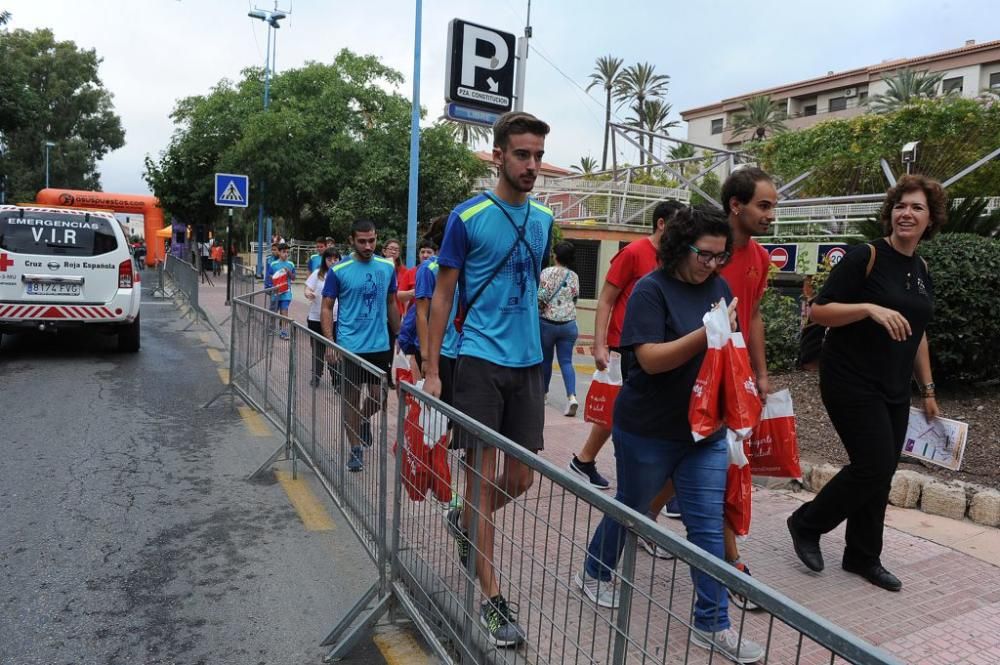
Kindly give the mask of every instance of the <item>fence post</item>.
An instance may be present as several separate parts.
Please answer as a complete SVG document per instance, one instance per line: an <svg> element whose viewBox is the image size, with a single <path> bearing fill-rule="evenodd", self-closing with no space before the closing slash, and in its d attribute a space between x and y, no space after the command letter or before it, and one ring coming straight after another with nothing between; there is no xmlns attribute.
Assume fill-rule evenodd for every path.
<svg viewBox="0 0 1000 665"><path fill-rule="evenodd" d="M399 579L399 566L398 557L400 541L401 516L402 508L402 479L405 449L405 441L404 437L406 410L406 393L401 389L398 393L397 431L395 441L395 451L396 469L393 480L393 502L394 508L392 524L392 539L389 554L390 573L389 582L390 587Z"/></svg>
<svg viewBox="0 0 1000 665"><path fill-rule="evenodd" d="M471 510L470 524L468 536L470 543L470 553L466 566L465 620L463 630L463 640L465 644L473 644L473 632L478 624L476 617L478 613L475 606L475 599L478 583L476 564L479 552L478 543L478 527L479 517L478 512L482 510L482 489L483 481L482 474L484 447L482 443L469 436L469 443L472 447L473 467L473 477L472 496L466 498L463 510ZM461 526L461 516L458 524Z"/></svg>
<svg viewBox="0 0 1000 665"><path fill-rule="evenodd" d="M626 662L627 656L632 597L632 591L635 581L637 537L636 533L630 529L625 534L625 548L623 552L618 610L615 627L616 631L612 664L621 665Z"/></svg>
<svg viewBox="0 0 1000 665"><path fill-rule="evenodd" d="M380 393L379 397L381 406L379 419L378 454L379 475L378 479L377 552L377 563L379 571L379 583L383 594L389 591L387 583L386 572L387 561L386 556L388 544L386 527L388 494L387 493L387 460L388 388L388 376L382 375L379 385Z"/></svg>
<svg viewBox="0 0 1000 665"><path fill-rule="evenodd" d="M296 345L297 331L294 323L289 321L289 328L288 377L286 413L286 428L285 455L292 460L292 479L297 481L297 457L295 448L292 444L295 408L295 389Z"/></svg>

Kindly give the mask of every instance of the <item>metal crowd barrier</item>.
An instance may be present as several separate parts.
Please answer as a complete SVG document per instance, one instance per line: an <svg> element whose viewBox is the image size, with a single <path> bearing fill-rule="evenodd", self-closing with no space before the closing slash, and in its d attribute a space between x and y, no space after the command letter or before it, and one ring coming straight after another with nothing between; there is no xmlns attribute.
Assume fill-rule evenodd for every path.
<svg viewBox="0 0 1000 665"><path fill-rule="evenodd" d="M695 596L689 570L700 570L763 608L749 613L730 604L729 618L736 631L767 649L762 663L898 663L893 657L720 560L461 413L407 384L390 394L385 373L301 325L270 311L267 292L255 292L232 300L231 390L263 413L285 436L285 441L254 475L264 473L278 460L307 463L343 514L376 565L377 580L322 643L332 647L327 660L343 658L369 628L388 612L412 620L443 663L528 664L718 663L726 660L721 653L690 644ZM588 541L605 514L625 526L623 559L608 583L620 598L617 610L598 608L577 586L574 575L583 568ZM480 607L485 599L475 571L488 562L493 567L501 594L509 601L524 632L524 643L515 648L495 648L480 621ZM529 490L515 499L482 474L484 446L497 450L497 469L515 460L531 469L534 481ZM449 450L436 467L414 452L414 442L444 433L443 421L451 422L451 440L463 443L465 450ZM468 537L474 553L463 566L447 518L449 507L470 510ZM507 503L491 516L496 535L493 547L477 532L489 514L481 509L488 499ZM437 499L412 500L414 477L437 482ZM674 555L670 561L651 557L637 547L640 537ZM360 448L362 470L348 469Z"/></svg>
<svg viewBox="0 0 1000 665"><path fill-rule="evenodd" d="M198 273L193 265L168 253L165 263L165 271L171 278L174 284L193 308L200 311L198 297Z"/></svg>

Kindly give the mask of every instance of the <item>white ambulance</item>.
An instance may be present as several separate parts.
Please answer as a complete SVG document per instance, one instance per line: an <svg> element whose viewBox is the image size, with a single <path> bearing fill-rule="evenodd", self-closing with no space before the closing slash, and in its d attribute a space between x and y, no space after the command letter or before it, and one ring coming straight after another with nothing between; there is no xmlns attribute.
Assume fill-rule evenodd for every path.
<svg viewBox="0 0 1000 665"><path fill-rule="evenodd" d="M140 348L140 310L141 288L131 249L122 226L111 212L28 205L0 205L0 335L28 330L58 330L86 326L117 334L119 351L134 352Z"/></svg>

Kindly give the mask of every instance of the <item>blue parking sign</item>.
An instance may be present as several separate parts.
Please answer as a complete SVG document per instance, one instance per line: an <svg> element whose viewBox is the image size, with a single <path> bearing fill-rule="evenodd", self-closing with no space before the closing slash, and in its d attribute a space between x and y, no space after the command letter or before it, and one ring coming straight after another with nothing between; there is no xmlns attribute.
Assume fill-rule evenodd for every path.
<svg viewBox="0 0 1000 665"><path fill-rule="evenodd" d="M248 200L249 178L245 175L215 173L215 205L230 207L248 207Z"/></svg>

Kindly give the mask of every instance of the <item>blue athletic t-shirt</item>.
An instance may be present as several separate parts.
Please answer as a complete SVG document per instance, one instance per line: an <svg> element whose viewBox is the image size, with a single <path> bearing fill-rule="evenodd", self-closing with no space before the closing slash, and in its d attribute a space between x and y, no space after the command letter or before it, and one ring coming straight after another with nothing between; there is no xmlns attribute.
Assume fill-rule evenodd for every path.
<svg viewBox="0 0 1000 665"><path fill-rule="evenodd" d="M438 271L440 266L438 257L434 256L426 261L419 267L416 275L415 294L415 299L431 299L435 290ZM458 308L458 293L456 292L449 315L440 352L444 356L453 359L458 357L460 338L455 328L454 323Z"/></svg>
<svg viewBox="0 0 1000 665"><path fill-rule="evenodd" d="M407 354L414 354L419 348L419 340L416 329L416 305L411 305L407 309L401 324L400 330L397 339L400 349Z"/></svg>
<svg viewBox="0 0 1000 665"><path fill-rule="evenodd" d="M318 269L322 262L322 255L318 253L314 253L309 257L307 265L307 269L309 274Z"/></svg>
<svg viewBox="0 0 1000 665"><path fill-rule="evenodd" d="M322 296L339 299L336 335L338 344L355 353L375 353L389 350L387 303L388 294L397 292L394 264L389 260L374 255L368 262L357 259L353 254L329 269Z"/></svg>
<svg viewBox="0 0 1000 665"><path fill-rule="evenodd" d="M459 285L463 307L485 286L465 317L459 354L476 357L506 367L526 367L542 362L537 295L539 274L548 257L553 215L550 209L530 198L522 206L512 206L490 192L491 200L483 193L462 203L450 215L438 260L440 265L461 270ZM494 272L516 241L518 245L494 278ZM524 240L519 242L515 226L526 225ZM504 214L503 209L510 215L510 221Z"/></svg>
<svg viewBox="0 0 1000 665"><path fill-rule="evenodd" d="M293 298L291 285L295 277L295 265L290 261L283 261L279 259L269 264L269 270L272 287L273 285L273 278L275 274L282 270L288 271L288 290L283 293L275 293L273 297L280 302L290 302Z"/></svg>
<svg viewBox="0 0 1000 665"><path fill-rule="evenodd" d="M634 350L636 345L674 341L701 327L704 314L723 297L727 303L733 298L724 278L714 274L701 284L690 284L668 275L662 270L655 270L638 281L627 303L620 346ZM690 396L704 356L704 350L682 365L670 371L654 374L644 372L636 358L629 364L628 373L614 406L613 419L614 426L634 435L683 442L693 442L688 416ZM723 437L724 428L705 439L711 442Z"/></svg>

